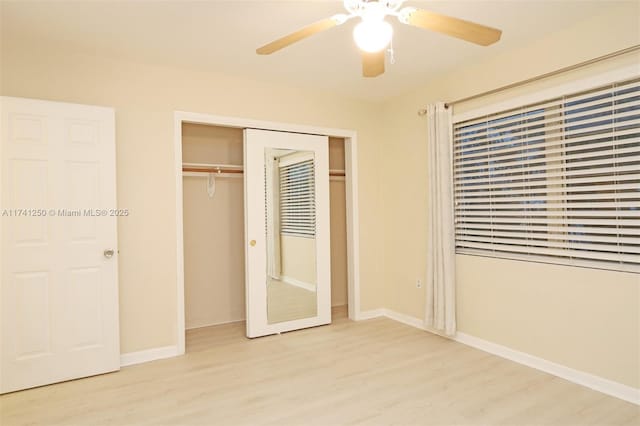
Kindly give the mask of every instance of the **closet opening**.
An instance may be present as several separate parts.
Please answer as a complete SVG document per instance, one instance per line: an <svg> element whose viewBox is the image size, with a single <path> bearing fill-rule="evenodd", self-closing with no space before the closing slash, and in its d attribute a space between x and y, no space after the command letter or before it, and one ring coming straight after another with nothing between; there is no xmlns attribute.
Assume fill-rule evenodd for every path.
<svg viewBox="0 0 640 426"><path fill-rule="evenodd" d="M208 328L233 323L229 327L241 337L245 319L245 259L244 210L243 129L256 126L238 124L238 119L197 115L198 120L184 118L185 113L176 113L176 178L179 225L178 252L178 353L185 353L185 335L189 332L189 349L210 340ZM329 175L331 258L331 297L332 315L334 319L347 317L356 320L359 310L358 265L356 235L357 188L351 177L355 171L355 133L334 136L334 130L315 132L329 135ZM298 133L313 133L277 123L263 123L263 128Z"/></svg>
<svg viewBox="0 0 640 426"><path fill-rule="evenodd" d="M208 165L230 166L241 170L243 158L243 129L185 123L182 127L183 199L184 275L185 330L189 330L245 320L244 245L244 218L243 175L238 173L217 173L209 173L205 171Z"/></svg>
<svg viewBox="0 0 640 426"><path fill-rule="evenodd" d="M347 238L346 193L345 177L341 175L345 168L345 142L343 138L329 137L330 196L330 227L331 249L331 303L333 316L348 316L348 283Z"/></svg>

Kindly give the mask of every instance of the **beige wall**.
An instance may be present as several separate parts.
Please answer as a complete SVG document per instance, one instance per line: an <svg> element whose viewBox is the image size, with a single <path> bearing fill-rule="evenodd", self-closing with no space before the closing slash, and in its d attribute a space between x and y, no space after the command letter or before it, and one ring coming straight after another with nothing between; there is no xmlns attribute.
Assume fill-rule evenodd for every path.
<svg viewBox="0 0 640 426"><path fill-rule="evenodd" d="M329 168L332 170L340 170L344 171L345 167L345 147L343 139L339 138L329 137Z"/></svg>
<svg viewBox="0 0 640 426"><path fill-rule="evenodd" d="M480 338L635 387L640 387L640 275L465 256L457 256L458 321L460 331ZM381 186L384 202L386 307L404 314L420 318L424 316L424 288L416 289L415 280L425 276L426 260L426 185L427 175L426 169L425 120L415 113L429 102L461 98L563 67L640 43L640 3L629 3L625 6L611 8L610 12L555 34L547 34L534 43L486 62L453 71L387 103L385 107L386 142L383 146L384 168L395 172L386 174ZM455 112L473 108L510 96L526 93L571 79L592 75L622 65L638 62L638 57L630 56L546 82L455 107Z"/></svg>
<svg viewBox="0 0 640 426"><path fill-rule="evenodd" d="M640 370L640 275L610 271L470 256L458 255L456 259L457 287L459 293L457 318L460 331L568 366L635 387L639 386Z"/></svg>
<svg viewBox="0 0 640 426"><path fill-rule="evenodd" d="M348 99L333 94L279 86L212 73L142 64L113 58L91 56L91 52L77 52L39 40L37 45L14 39L2 39L2 74L0 78L0 94L115 107L116 117L118 203L120 207L130 209L132 215L119 221L121 350L125 353L176 344L177 335L176 199L174 166L173 113L178 110L328 127L352 129L358 131L358 152L360 192L360 246L362 305L364 309L380 308L382 303L381 258L382 240L378 174L376 165L379 161L381 134L379 123L381 108L378 104Z"/></svg>
<svg viewBox="0 0 640 426"><path fill-rule="evenodd" d="M347 251L346 213L345 182L332 180L330 183L330 200L331 206L330 210L331 244L331 302L332 306L343 306L348 304L348 284Z"/></svg>
<svg viewBox="0 0 640 426"><path fill-rule="evenodd" d="M348 304L347 236L346 223L346 201L345 184L344 180L332 179L330 182L330 206L331 246L331 280L332 284L331 293L331 300L332 306L343 306ZM333 138L329 138L329 168L333 170L345 170L345 147L343 139Z"/></svg>
<svg viewBox="0 0 640 426"><path fill-rule="evenodd" d="M185 328L192 328L228 322L243 320L245 316L244 249L244 225L243 180L238 178L217 178L215 198L209 198L206 187L207 177L183 177L184 215L185 312Z"/></svg>
<svg viewBox="0 0 640 426"><path fill-rule="evenodd" d="M282 277L292 279L304 283L315 285L317 280L316 267L316 242L315 238L306 238L287 235L281 235L280 243L281 245L281 273Z"/></svg>
<svg viewBox="0 0 640 426"><path fill-rule="evenodd" d="M183 210L185 289L185 319L186 329L245 319L244 244L244 216L243 179L239 177L224 177L216 179L216 193L211 199L207 192L207 174L196 177L183 177ZM240 166L243 162L243 129L185 124L182 129L183 141L183 161L193 163L235 164Z"/></svg>
<svg viewBox="0 0 640 426"><path fill-rule="evenodd" d="M184 123L182 127L182 151L183 162L194 163L205 163L235 165L243 165L243 129L235 128Z"/></svg>

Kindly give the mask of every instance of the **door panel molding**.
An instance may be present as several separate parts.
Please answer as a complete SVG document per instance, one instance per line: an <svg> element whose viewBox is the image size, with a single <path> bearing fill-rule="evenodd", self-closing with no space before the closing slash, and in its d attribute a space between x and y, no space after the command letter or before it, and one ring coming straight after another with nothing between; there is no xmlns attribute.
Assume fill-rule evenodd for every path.
<svg viewBox="0 0 640 426"><path fill-rule="evenodd" d="M118 370L120 366L117 256L107 260L103 256L104 248L117 248L117 217L60 217L60 210L116 209L115 114L111 108L0 96L1 113L0 128L0 220L0 393L4 393Z"/></svg>

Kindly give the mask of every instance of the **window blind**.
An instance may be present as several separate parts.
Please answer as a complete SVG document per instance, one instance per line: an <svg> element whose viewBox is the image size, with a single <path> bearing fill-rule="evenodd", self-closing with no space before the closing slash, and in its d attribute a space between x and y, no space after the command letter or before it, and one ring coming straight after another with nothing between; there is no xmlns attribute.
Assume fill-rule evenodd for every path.
<svg viewBox="0 0 640 426"><path fill-rule="evenodd" d="M316 222L315 189L315 168L313 159L288 164L280 167L280 234L305 237L315 237Z"/></svg>
<svg viewBox="0 0 640 426"><path fill-rule="evenodd" d="M640 78L553 99L456 123L453 128L456 237L456 253L475 254L629 271L640 272Z"/></svg>

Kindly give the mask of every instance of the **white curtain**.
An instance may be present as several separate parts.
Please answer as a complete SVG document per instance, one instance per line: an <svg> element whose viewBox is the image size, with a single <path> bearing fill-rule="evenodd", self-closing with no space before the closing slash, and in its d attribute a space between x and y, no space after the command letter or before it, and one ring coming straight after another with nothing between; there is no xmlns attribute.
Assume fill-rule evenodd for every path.
<svg viewBox="0 0 640 426"><path fill-rule="evenodd" d="M451 109L445 108L445 103L438 103L427 106L428 181L427 206L428 211L426 305L425 322L428 327L452 336L456 331L455 258L455 240L453 202L452 154Z"/></svg>

